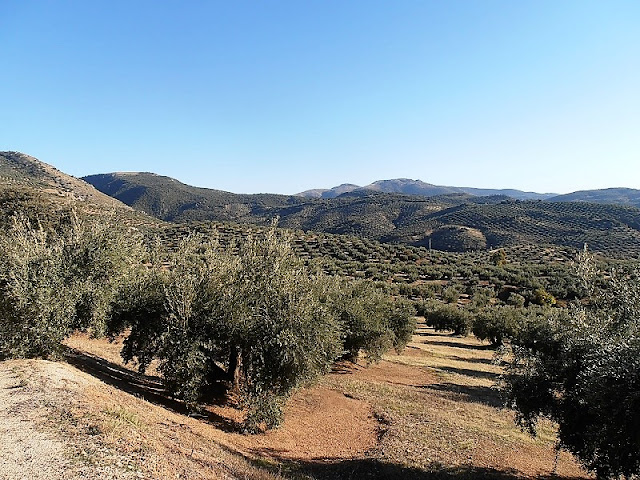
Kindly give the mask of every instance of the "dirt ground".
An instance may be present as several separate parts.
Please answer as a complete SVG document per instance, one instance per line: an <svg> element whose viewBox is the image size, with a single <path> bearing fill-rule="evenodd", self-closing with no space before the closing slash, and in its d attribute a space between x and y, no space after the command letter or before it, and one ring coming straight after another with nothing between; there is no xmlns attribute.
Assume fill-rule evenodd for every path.
<svg viewBox="0 0 640 480"><path fill-rule="evenodd" d="M182 404L166 396L158 377L138 375L133 366L123 366L119 356L121 344L75 335L67 343L71 350L66 363L38 361L0 362L0 479L150 478L343 479L370 478L461 479L484 478L590 478L565 451L556 457L553 425L543 425L536 440L516 429L512 412L501 408L501 400L494 386L502 368L494 362L493 352L471 337L461 338L435 332L422 326L402 354L387 355L382 362L374 365L343 363L312 387L299 390L288 402L283 427L258 435L244 435L239 427L244 413L228 404L209 405L202 417L188 417Z"/></svg>

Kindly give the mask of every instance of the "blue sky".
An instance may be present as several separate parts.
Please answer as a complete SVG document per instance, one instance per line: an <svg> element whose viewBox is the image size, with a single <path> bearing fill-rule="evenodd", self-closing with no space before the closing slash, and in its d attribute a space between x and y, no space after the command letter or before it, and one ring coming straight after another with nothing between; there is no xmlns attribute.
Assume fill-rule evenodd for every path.
<svg viewBox="0 0 640 480"><path fill-rule="evenodd" d="M236 192L291 193L348 182L363 185L379 179L408 177L436 184L565 193L573 190L624 186L640 189L640 1L553 0L379 1L373 0L221 1L95 0L59 1L0 0L0 150L20 150L75 176L116 171L150 171L176 178L186 183Z"/></svg>

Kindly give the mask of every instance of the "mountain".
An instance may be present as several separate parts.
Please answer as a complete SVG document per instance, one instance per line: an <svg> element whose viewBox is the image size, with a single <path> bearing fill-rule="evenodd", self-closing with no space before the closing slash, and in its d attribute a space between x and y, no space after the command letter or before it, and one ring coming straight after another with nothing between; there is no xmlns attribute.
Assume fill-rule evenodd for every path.
<svg viewBox="0 0 640 480"><path fill-rule="evenodd" d="M420 180L414 180L404 178L385 180L376 181L369 185L362 187L351 184L345 184L329 189L320 189L308 190L297 195L309 198L333 198L345 193L357 191L371 191L387 193L395 193L409 195L427 196L427 197L457 193L465 193L478 196L487 196L504 195L517 200L543 200L554 196L554 194L542 194L511 189L485 189L462 187L440 186L427 183Z"/></svg>
<svg viewBox="0 0 640 480"><path fill-rule="evenodd" d="M334 187L330 189L319 189L307 190L296 195L309 198L334 198L338 196L361 188L357 185L353 184L341 184L341 185Z"/></svg>
<svg viewBox="0 0 640 480"><path fill-rule="evenodd" d="M245 195L189 186L171 178L148 173L112 173L84 177L87 181L100 190L134 207L164 220L181 223L196 221L229 221L242 224L267 225L275 218L279 218L279 225L287 228L338 234L350 234L373 240L427 246L441 250L460 251L526 244L566 246L579 249L586 243L594 250L613 256L635 256L640 254L640 209L634 207L573 202L524 201L514 200L505 195L479 196L457 192L434 196L409 195L383 192L358 188L334 198L310 198L269 194ZM381 189L389 185L383 182Z"/></svg>
<svg viewBox="0 0 640 480"><path fill-rule="evenodd" d="M82 180L64 173L54 167L31 156L16 151L2 151L0 155L0 210L3 224L14 212L21 211L35 218L44 219L62 211L73 209L84 214L93 215L114 214L128 223L143 224L147 225L159 223L157 219L145 215L104 193Z"/></svg>
<svg viewBox="0 0 640 480"><path fill-rule="evenodd" d="M280 208L303 203L308 200L301 197L270 194L236 194L219 190L195 187L180 182L172 178L147 172L137 173L127 172L89 175L83 179L101 191L137 209L163 220L174 222L200 221L204 220L239 221L250 223L265 223L277 215Z"/></svg>
<svg viewBox="0 0 640 480"><path fill-rule="evenodd" d="M609 188L607 189L579 191L550 198L549 201L556 202L585 202L607 204L628 205L640 208L640 190L627 188Z"/></svg>

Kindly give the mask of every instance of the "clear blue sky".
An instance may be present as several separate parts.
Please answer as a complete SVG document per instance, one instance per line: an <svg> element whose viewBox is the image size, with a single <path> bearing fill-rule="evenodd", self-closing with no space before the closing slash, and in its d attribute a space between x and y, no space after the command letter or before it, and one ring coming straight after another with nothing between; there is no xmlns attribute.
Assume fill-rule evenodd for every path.
<svg viewBox="0 0 640 480"><path fill-rule="evenodd" d="M0 150L20 150L76 176L115 171L154 171L191 184L237 192L291 193L348 182L363 185L378 179L408 177L436 184L558 192L618 186L640 188L640 1L500 0L397 0L195 1L91 0L63 1L0 0Z"/></svg>

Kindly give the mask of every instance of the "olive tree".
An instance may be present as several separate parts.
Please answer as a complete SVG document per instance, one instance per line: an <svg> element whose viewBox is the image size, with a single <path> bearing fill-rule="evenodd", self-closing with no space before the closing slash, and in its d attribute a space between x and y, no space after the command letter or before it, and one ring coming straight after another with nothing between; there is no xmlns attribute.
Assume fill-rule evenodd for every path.
<svg viewBox="0 0 640 480"><path fill-rule="evenodd" d="M559 445L573 453L588 469L595 471L599 478L629 477L640 474L640 274L639 270L623 275L615 273L605 280L596 275L591 258L584 254L579 265L579 272L591 295L587 304L577 303L569 309L547 309L545 315L537 315L528 319L513 339L513 356L504 382L510 405L516 409L518 424L535 434L537 421L542 415L558 422ZM596 288L598 280L601 286Z"/></svg>
<svg viewBox="0 0 640 480"><path fill-rule="evenodd" d="M10 226L0 240L0 357L48 357L57 355L61 349L61 342L75 329L89 329L96 333L103 333L111 302L122 282L138 259L139 236L132 232L124 233L108 222L81 221L72 213L57 225L44 225L20 215L13 217Z"/></svg>
<svg viewBox="0 0 640 480"><path fill-rule="evenodd" d="M347 283L308 267L294 253L286 235L272 227L264 232L252 235L235 248L225 249L201 236L190 236L180 243L175 251L152 255L152 266L137 277L119 295L112 310L110 329L111 335L130 329L121 354L126 361L136 360L143 372L154 358L159 360L159 369L170 392L195 408L218 388L235 391L247 409L246 428L252 431L280 423L283 403L293 390L329 370L336 359L348 352L356 354L362 349L374 360L391 347L402 348L409 339L414 327L412 304L391 298L367 282Z"/></svg>
<svg viewBox="0 0 640 480"><path fill-rule="evenodd" d="M170 254L166 268L152 268L137 279L120 297L111 322L112 335L131 326L122 354L125 361L136 360L143 372L154 358L160 359L160 371L169 390L193 407L206 398L216 386L236 389L248 408L247 427L253 431L261 424L271 427L277 425L280 420L282 402L296 387L326 371L341 351L340 329L328 302L332 282L321 274L309 271L293 253L289 243L278 236L274 228L265 233L249 238L240 246L238 255L233 255L203 237L193 236L186 239Z"/></svg>

